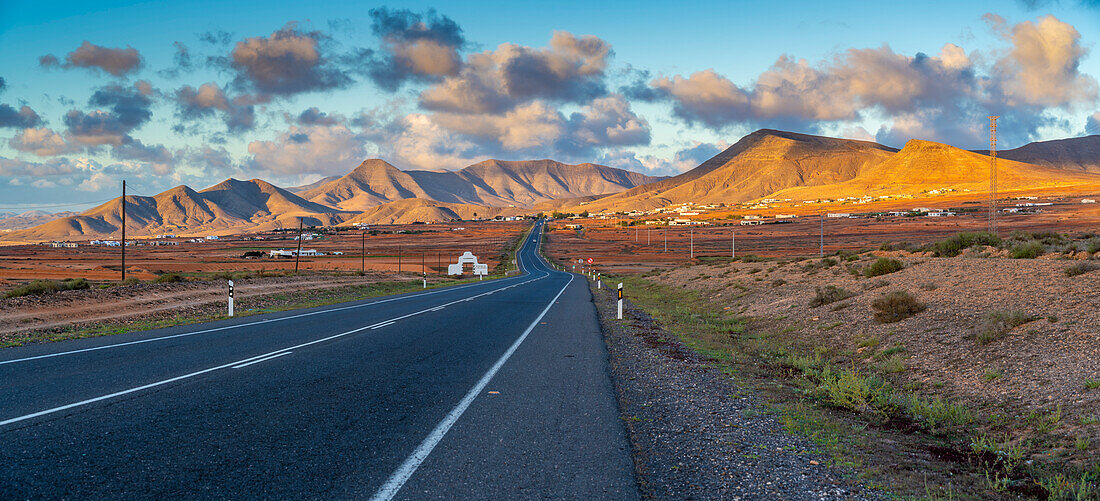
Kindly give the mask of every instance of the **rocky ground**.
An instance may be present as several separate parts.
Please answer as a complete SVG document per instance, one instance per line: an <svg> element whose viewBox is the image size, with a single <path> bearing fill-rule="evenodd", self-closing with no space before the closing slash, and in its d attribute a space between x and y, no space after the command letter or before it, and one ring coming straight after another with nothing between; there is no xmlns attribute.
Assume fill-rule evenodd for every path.
<svg viewBox="0 0 1100 501"><path fill-rule="evenodd" d="M996 251L977 249L955 258L936 258L928 255L878 251L844 259L740 263L679 268L651 277L661 284L697 291L718 306L748 317L775 319L807 340L839 351L864 352L868 366L882 361L871 358L877 347L896 347L903 365L892 370L900 384L952 398L984 403L989 409L1005 407L1023 412L1061 408L1063 418L1060 431L1070 436L1092 436L1092 443L1100 446L1100 424L1080 424L1100 415L1100 391L1087 381L1100 381L1100 269L1070 277L1064 270L1081 261L1072 259L1012 259L996 256ZM880 323L873 319L871 303L888 291L907 291L927 306L925 311L895 323ZM993 312L1021 312L1027 321L1008 330L999 338L985 342L979 339ZM872 278L857 274L883 255L896 256L906 267L900 271ZM810 305L819 288L836 286L852 294L850 298L816 307Z"/></svg>
<svg viewBox="0 0 1100 501"><path fill-rule="evenodd" d="M851 469L827 466L831 458L819 452L811 441L785 433L774 417L761 411L757 399L708 360L683 345L675 336L662 330L646 313L627 303L624 322L616 320L612 290L593 290L603 325L622 412L634 448L636 469L643 494L652 499L786 499L793 500L842 499L880 499L878 494L853 481Z"/></svg>

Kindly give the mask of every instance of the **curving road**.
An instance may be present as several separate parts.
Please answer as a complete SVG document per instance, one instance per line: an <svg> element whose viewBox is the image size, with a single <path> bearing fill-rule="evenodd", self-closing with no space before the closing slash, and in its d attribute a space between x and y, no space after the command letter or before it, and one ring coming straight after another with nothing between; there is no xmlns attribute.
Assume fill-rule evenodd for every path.
<svg viewBox="0 0 1100 501"><path fill-rule="evenodd" d="M539 223L519 252L521 276L373 300L166 329L0 350L0 498L236 498L497 499L508 498L633 499L638 497L632 462L609 374L606 351L588 288L581 276L551 270L536 252L543 223Z"/></svg>

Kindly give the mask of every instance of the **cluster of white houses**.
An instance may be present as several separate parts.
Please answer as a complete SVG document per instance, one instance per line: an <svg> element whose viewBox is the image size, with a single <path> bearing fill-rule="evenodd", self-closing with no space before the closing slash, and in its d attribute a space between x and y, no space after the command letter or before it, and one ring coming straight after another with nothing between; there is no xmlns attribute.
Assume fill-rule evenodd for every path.
<svg viewBox="0 0 1100 501"><path fill-rule="evenodd" d="M314 257L327 255L323 252L320 252L314 249L302 249L300 252L296 249L280 249L269 251L269 258L292 258L297 256L306 257ZM339 251L331 252L331 255L343 255L344 253Z"/></svg>

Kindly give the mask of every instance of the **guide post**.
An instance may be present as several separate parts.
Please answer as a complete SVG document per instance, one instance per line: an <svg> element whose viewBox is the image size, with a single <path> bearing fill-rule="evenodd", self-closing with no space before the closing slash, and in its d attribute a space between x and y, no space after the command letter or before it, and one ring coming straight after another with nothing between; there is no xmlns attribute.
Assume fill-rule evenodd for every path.
<svg viewBox="0 0 1100 501"><path fill-rule="evenodd" d="M619 282L617 290L618 295L617 308L617 319L623 319L623 283Z"/></svg>
<svg viewBox="0 0 1100 501"><path fill-rule="evenodd" d="M234 295L233 288L234 284L232 280L229 280L228 283L229 290L228 303L228 316L233 318L234 314Z"/></svg>

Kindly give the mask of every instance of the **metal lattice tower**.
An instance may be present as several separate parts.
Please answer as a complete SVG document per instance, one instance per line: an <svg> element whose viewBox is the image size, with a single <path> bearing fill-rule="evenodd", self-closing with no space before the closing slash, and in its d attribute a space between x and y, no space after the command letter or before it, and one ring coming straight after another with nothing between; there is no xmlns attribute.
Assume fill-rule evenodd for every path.
<svg viewBox="0 0 1100 501"><path fill-rule="evenodd" d="M996 135L997 127L997 120L1000 116L989 116L990 126L990 195L989 231L995 235L997 232L997 188L996 149L997 139Z"/></svg>

